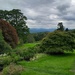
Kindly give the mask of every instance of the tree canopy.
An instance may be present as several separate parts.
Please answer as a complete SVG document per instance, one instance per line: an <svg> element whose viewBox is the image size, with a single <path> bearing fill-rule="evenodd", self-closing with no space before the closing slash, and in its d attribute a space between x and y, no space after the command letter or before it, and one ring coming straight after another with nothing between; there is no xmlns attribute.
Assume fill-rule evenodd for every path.
<svg viewBox="0 0 75 75"><path fill-rule="evenodd" d="M19 38L23 40L25 42L26 41L26 37L29 33L29 29L27 25L26 24L27 17L22 14L24 13L20 12L22 11L18 9L14 9L9 11L5 10L0 10L0 19L3 19L10 23L13 27L14 26L17 31Z"/></svg>
<svg viewBox="0 0 75 75"><path fill-rule="evenodd" d="M58 24L57 28L58 26L57 30L64 31L64 27L62 22L58 23Z"/></svg>
<svg viewBox="0 0 75 75"><path fill-rule="evenodd" d="M58 31L50 33L47 35L48 36L43 39L41 44L40 45L40 51L50 54L51 53L64 53L66 51L71 51L72 52L75 47L75 44L74 37L73 37L67 32L63 32L59 31L61 32Z"/></svg>

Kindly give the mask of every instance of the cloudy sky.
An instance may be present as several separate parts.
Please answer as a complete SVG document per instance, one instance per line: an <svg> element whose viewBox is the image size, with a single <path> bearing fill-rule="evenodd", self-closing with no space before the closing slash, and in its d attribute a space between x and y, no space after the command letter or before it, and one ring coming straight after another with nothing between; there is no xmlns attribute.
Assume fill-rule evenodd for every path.
<svg viewBox="0 0 75 75"><path fill-rule="evenodd" d="M70 28L75 28L75 0L0 0L0 9L5 10L20 9L28 19L27 22L28 27L31 28L56 28L58 23L59 22L63 22L64 25L67 29L67 27Z"/></svg>

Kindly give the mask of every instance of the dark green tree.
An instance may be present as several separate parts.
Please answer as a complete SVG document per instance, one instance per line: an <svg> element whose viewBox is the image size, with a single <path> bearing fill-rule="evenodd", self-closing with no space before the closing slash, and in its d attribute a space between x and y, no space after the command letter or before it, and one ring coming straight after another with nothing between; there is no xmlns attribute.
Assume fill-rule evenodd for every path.
<svg viewBox="0 0 75 75"><path fill-rule="evenodd" d="M30 43L36 42L35 41L35 40L32 34L29 34L27 37L27 41L25 42Z"/></svg>
<svg viewBox="0 0 75 75"><path fill-rule="evenodd" d="M47 37L45 36L49 33L47 32L41 32L37 33L32 33L33 37L34 37L35 41L39 41L43 39L45 37Z"/></svg>
<svg viewBox="0 0 75 75"><path fill-rule="evenodd" d="M0 10L0 19L5 19L3 20L9 21L10 17L9 15L9 11L5 10Z"/></svg>
<svg viewBox="0 0 75 75"><path fill-rule="evenodd" d="M61 32L57 31L55 32L50 33L46 36L48 37L46 37L41 41L43 42L39 45L40 47L40 51L46 53L50 54L53 53L57 54L64 53L66 51L71 51L72 52L74 48L75 50L75 44L74 37L71 36L73 35L71 35L67 32L63 32L59 31Z"/></svg>
<svg viewBox="0 0 75 75"><path fill-rule="evenodd" d="M14 26L17 31L18 34L20 39L21 39L25 42L26 42L26 38L28 37L26 37L29 33L29 29L27 25L26 24L27 17L22 14L24 13L20 12L22 11L18 9L14 9L9 11L5 10L0 10L0 19L3 19L7 21L13 26Z"/></svg>
<svg viewBox="0 0 75 75"><path fill-rule="evenodd" d="M60 22L59 24L58 22L57 30L64 31L64 27L62 22Z"/></svg>
<svg viewBox="0 0 75 75"><path fill-rule="evenodd" d="M69 31L68 27L67 29L66 27L65 31Z"/></svg>

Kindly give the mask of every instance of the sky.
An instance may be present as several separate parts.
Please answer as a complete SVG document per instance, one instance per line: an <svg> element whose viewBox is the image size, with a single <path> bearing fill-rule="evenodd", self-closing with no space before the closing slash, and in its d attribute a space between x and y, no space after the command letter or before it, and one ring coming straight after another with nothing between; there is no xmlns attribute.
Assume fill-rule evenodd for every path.
<svg viewBox="0 0 75 75"><path fill-rule="evenodd" d="M63 22L63 26L64 24L65 28L68 28L75 29L75 0L0 0L0 10L9 10L16 9L20 9L23 14L28 18L27 22L27 26L30 28L46 28L50 29L53 28L57 28L57 24L60 22Z"/></svg>

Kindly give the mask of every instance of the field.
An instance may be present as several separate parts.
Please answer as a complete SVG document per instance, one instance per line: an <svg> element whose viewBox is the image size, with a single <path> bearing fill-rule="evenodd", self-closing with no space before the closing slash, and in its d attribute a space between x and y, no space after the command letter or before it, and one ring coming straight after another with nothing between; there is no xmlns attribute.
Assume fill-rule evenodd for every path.
<svg viewBox="0 0 75 75"><path fill-rule="evenodd" d="M24 68L25 66L25 71L23 71L21 75L75 75L75 53L66 53L62 55L52 55L40 54L36 54L35 57L37 59L33 60L29 61L30 62L24 61L19 62L19 64L23 66ZM36 43L32 43L34 44L28 44L21 46L21 48L28 47L32 47L36 45Z"/></svg>

